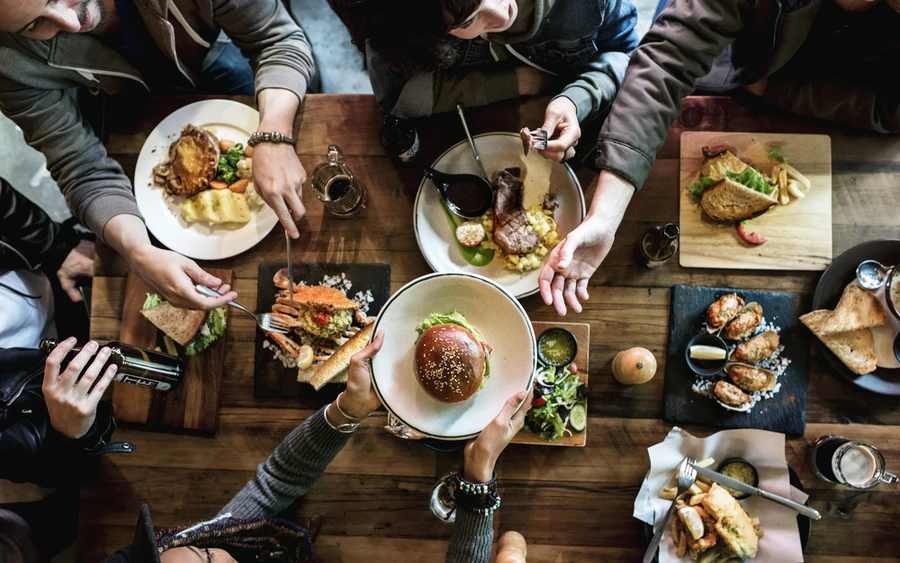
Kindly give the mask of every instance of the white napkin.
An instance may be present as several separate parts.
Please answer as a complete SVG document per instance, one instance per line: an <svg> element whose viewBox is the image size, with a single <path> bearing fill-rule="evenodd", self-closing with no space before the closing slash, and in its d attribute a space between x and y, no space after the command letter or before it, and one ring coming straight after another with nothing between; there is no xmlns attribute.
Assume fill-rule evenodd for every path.
<svg viewBox="0 0 900 563"><path fill-rule="evenodd" d="M790 485L784 449L784 434L748 429L720 431L704 439L697 438L675 426L661 443L648 448L651 466L635 501L634 517L649 524L662 520L673 501L659 499L662 489L674 482L673 478L685 455L700 461L712 456L716 461L712 470L723 460L733 457L741 457L753 462L761 479L758 487L804 504L809 496ZM759 552L755 561L759 563L796 563L804 561L797 523L797 513L770 501L755 496L740 502L749 515L760 519L760 529L765 533L759 542ZM666 532L660 544L660 563L689 561L689 557L678 558L670 535Z"/></svg>

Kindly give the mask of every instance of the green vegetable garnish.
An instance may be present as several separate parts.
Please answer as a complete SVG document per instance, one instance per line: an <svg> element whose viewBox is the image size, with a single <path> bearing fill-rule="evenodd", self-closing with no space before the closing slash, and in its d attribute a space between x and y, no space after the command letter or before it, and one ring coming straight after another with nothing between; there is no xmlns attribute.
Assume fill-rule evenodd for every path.
<svg viewBox="0 0 900 563"><path fill-rule="evenodd" d="M156 294L147 293L145 301L141 309L148 309L160 305L161 301L160 297Z"/></svg>
<svg viewBox="0 0 900 563"><path fill-rule="evenodd" d="M767 195L774 191L774 186L768 183L764 177L756 170L752 168L748 168L739 174L735 174L731 172L725 172L726 177L751 189Z"/></svg>
<svg viewBox="0 0 900 563"><path fill-rule="evenodd" d="M782 163L787 163L787 158L782 155L780 146L778 146L768 153L768 157L771 159L776 160Z"/></svg>
<svg viewBox="0 0 900 563"><path fill-rule="evenodd" d="M217 174L217 179L228 184L234 183L238 178L235 167L234 165L230 164L227 155L224 154L220 156Z"/></svg>
<svg viewBox="0 0 900 563"><path fill-rule="evenodd" d="M209 331L209 334L199 333L185 348L185 354L191 357L210 346L215 339L224 334L226 323L225 309L220 307L210 312L205 320L205 324Z"/></svg>
<svg viewBox="0 0 900 563"><path fill-rule="evenodd" d="M445 203L441 199L441 205L451 226L451 233L464 259L469 263L477 267L487 266L494 259L494 250L484 248L480 245L473 247L467 247L461 244L456 238L455 234L457 225L452 214L447 207Z"/></svg>
<svg viewBox="0 0 900 563"><path fill-rule="evenodd" d="M541 397L546 401L542 406L530 408L526 416L526 423L529 429L550 442L560 438L565 434L567 421L574 431L582 431L584 427L583 423L586 418L585 404L586 390L577 372L569 372L569 366L554 369L548 366L539 366L535 386L540 387L553 384L553 392L542 391ZM538 379L543 380L544 384L540 383Z"/></svg>
<svg viewBox="0 0 900 563"><path fill-rule="evenodd" d="M226 151L225 156L226 160L231 167L236 167L238 161L242 160L246 157L243 150L243 146L240 142L231 148Z"/></svg>
<svg viewBox="0 0 900 563"><path fill-rule="evenodd" d="M687 187L686 190L693 195L696 202L699 203L702 193L709 187L717 183L717 181L707 176L701 176L698 180Z"/></svg>

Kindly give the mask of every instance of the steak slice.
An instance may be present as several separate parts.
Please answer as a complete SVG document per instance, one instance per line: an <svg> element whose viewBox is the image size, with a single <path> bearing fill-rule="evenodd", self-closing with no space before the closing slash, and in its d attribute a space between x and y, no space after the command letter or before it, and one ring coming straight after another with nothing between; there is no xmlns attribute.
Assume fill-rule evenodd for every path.
<svg viewBox="0 0 900 563"><path fill-rule="evenodd" d="M526 254L534 251L540 241L540 236L530 228L523 206L523 184L519 177L521 172L520 168L509 168L495 174L493 181L495 189L493 241L502 249L505 254Z"/></svg>
<svg viewBox="0 0 900 563"><path fill-rule="evenodd" d="M165 176L165 186L167 191L174 195L190 197L208 188L211 181L215 180L220 156L219 141L213 134L206 130L187 124L178 140L170 145L169 156L169 162L157 166L154 170L154 177Z"/></svg>

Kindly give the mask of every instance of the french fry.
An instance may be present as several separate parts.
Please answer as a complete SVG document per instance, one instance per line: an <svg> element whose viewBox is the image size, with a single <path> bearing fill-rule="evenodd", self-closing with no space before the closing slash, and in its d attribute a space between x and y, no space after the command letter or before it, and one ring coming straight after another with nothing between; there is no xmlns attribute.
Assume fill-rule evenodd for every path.
<svg viewBox="0 0 900 563"><path fill-rule="evenodd" d="M721 554L720 550L714 547L707 550L700 555L699 559L699 563L712 563L718 559Z"/></svg>
<svg viewBox="0 0 900 563"><path fill-rule="evenodd" d="M780 200L780 187L776 186L771 194L770 194L773 199L781 201Z"/></svg>
<svg viewBox="0 0 900 563"><path fill-rule="evenodd" d="M696 549L690 548L689 547L688 552L689 556L691 560L696 561L698 558L698 552Z"/></svg>
<svg viewBox="0 0 900 563"><path fill-rule="evenodd" d="M685 500L681 498L680 498L675 501L676 510L677 509L683 508L686 504Z"/></svg>
<svg viewBox="0 0 900 563"><path fill-rule="evenodd" d="M788 181L787 173L783 167L779 172L779 186L783 193L787 188L787 179Z"/></svg>
<svg viewBox="0 0 900 563"><path fill-rule="evenodd" d="M674 500L676 495L677 489L674 487L665 487L658 497L665 500Z"/></svg>
<svg viewBox="0 0 900 563"><path fill-rule="evenodd" d="M772 169L771 176L773 179L777 181L781 168L781 164L775 164Z"/></svg>
<svg viewBox="0 0 900 563"><path fill-rule="evenodd" d="M798 171L794 167L786 163L782 165L782 169L785 173L789 175L794 179L798 180L807 190L811 188L811 183L808 178Z"/></svg>
<svg viewBox="0 0 900 563"><path fill-rule="evenodd" d="M687 491L693 495L696 495L702 493L703 491L697 486L696 481Z"/></svg>
<svg viewBox="0 0 900 563"><path fill-rule="evenodd" d="M698 480L698 481L694 483L700 488L703 493L704 493L708 492L710 488L710 484L707 482Z"/></svg>
<svg viewBox="0 0 900 563"><path fill-rule="evenodd" d="M673 544L677 546L679 542L680 536L680 531L678 525L680 521L676 516L671 519L671 533Z"/></svg>
<svg viewBox="0 0 900 563"><path fill-rule="evenodd" d="M706 493L700 493L692 496L688 503L689 506L695 506L701 503L703 499L707 496Z"/></svg>
<svg viewBox="0 0 900 563"><path fill-rule="evenodd" d="M677 546L676 555L679 557L683 557L687 548L687 533L682 533L679 542Z"/></svg>
<svg viewBox="0 0 900 563"><path fill-rule="evenodd" d="M703 460L697 462L693 465L704 468L708 467L714 464L715 463L715 459L711 457L710 457Z"/></svg>

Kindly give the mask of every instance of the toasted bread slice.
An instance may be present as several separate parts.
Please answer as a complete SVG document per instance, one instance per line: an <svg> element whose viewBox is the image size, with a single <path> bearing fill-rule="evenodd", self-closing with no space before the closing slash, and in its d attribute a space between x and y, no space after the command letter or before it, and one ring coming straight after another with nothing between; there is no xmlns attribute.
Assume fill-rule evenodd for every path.
<svg viewBox="0 0 900 563"><path fill-rule="evenodd" d="M207 316L206 312L175 307L165 302L150 308L144 309L140 312L155 326L184 347L193 340Z"/></svg>
<svg viewBox="0 0 900 563"><path fill-rule="evenodd" d="M312 308L324 308L332 310L343 310L360 308L362 304L351 300L341 291L337 289L323 286L295 286L293 296L294 305L300 305ZM289 304L289 297L287 291L283 291L276 300L279 304Z"/></svg>
<svg viewBox="0 0 900 563"><path fill-rule="evenodd" d="M348 340L324 362L318 367L309 382L316 390L320 389L343 371L348 369L352 356L363 349L368 343L374 329L374 322L362 328Z"/></svg>
<svg viewBox="0 0 900 563"><path fill-rule="evenodd" d="M170 145L170 165L166 170L166 189L170 194L182 196L192 196L208 188L211 181L215 180L218 168L220 154L219 141L210 131L187 124L178 140Z"/></svg>
<svg viewBox="0 0 900 563"><path fill-rule="evenodd" d="M836 308L821 324L819 329L822 334L832 334L845 332L882 325L887 322L887 317L881 304L873 294L855 283L847 285Z"/></svg>
<svg viewBox="0 0 900 563"><path fill-rule="evenodd" d="M703 191L701 198L701 206L704 212L713 219L723 221L740 221L751 218L762 213L777 204L777 200L765 194L758 192L730 179L726 178Z"/></svg>
<svg viewBox="0 0 900 563"><path fill-rule="evenodd" d="M705 161L701 170L701 176L705 176L717 181L721 180L725 178L725 172L731 172L737 175L750 167L729 151L726 152L716 157L710 158Z"/></svg>
<svg viewBox="0 0 900 563"><path fill-rule="evenodd" d="M874 338L870 328L859 329L841 333L825 334L821 333L821 326L833 312L825 309L813 311L801 316L800 320L853 372L860 375L870 373L876 369L876 356L874 348Z"/></svg>

